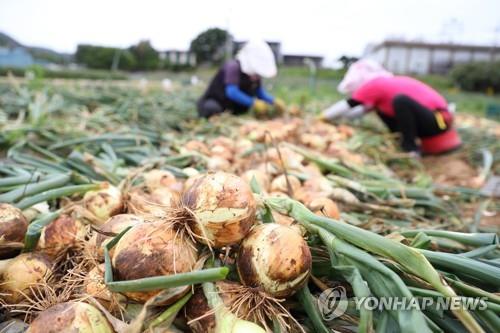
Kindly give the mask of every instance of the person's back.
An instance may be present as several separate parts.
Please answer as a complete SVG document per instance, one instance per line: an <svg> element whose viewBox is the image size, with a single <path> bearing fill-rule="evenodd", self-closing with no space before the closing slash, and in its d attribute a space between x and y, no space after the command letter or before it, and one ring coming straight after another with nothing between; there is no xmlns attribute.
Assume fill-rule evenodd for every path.
<svg viewBox="0 0 500 333"><path fill-rule="evenodd" d="M351 65L338 87L339 92L349 95L348 99L337 102L322 113L321 119L333 119L343 116L351 119L361 116L370 111L376 110L379 117L387 126L391 132L401 132L401 147L416 157L421 153L436 154L452 151L462 145L459 135L453 128L453 115L448 108L445 98L432 88L426 84L410 77L393 75L376 62L370 59L362 59Z"/></svg>
<svg viewBox="0 0 500 333"><path fill-rule="evenodd" d="M394 116L393 99L399 95L404 95L413 99L425 107L431 110L447 110L447 102L440 94L428 85L413 78L405 76L385 76L370 80L355 91L352 97L354 100L358 100L370 107L376 108L380 112L390 116Z"/></svg>

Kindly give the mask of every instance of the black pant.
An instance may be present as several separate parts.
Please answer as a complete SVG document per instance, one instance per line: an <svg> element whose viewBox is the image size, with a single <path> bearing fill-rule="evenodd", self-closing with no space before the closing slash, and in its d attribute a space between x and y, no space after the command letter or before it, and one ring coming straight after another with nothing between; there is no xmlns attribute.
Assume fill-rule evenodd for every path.
<svg viewBox="0 0 500 333"><path fill-rule="evenodd" d="M223 113L224 109L220 103L214 99L209 98L205 99L203 98L198 101L197 105L198 115L201 117L208 118L216 114Z"/></svg>
<svg viewBox="0 0 500 333"><path fill-rule="evenodd" d="M395 114L395 117L390 117L378 112L379 115L391 132L400 132L402 137L401 140L401 145L404 151L418 151L418 146L416 142L417 137L427 137L436 135L445 132L448 128L441 129L437 122L435 112L423 106L413 99L405 95L397 95L392 102Z"/></svg>

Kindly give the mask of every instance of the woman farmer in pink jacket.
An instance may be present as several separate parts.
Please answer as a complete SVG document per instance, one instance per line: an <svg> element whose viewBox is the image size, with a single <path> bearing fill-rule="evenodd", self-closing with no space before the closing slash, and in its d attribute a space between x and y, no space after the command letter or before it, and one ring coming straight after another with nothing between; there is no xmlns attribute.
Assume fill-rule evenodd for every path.
<svg viewBox="0 0 500 333"><path fill-rule="evenodd" d="M354 118L361 116L367 112L374 110L392 132L401 132L401 146L403 150L416 154L441 154L457 148L462 144L456 130L452 128L453 116L445 99L431 87L415 79L404 76L396 76L382 68L379 64L371 60L361 60L352 64L338 88L341 93L348 94L350 98L338 102L323 112L322 119L334 119L339 117Z"/></svg>

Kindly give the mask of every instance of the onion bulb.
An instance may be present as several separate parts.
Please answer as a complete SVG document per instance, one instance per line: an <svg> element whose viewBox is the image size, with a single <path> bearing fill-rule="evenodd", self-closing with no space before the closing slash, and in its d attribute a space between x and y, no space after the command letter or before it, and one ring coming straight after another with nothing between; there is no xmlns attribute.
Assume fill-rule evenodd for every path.
<svg viewBox="0 0 500 333"><path fill-rule="evenodd" d="M231 150L225 146L219 145L214 145L216 146L212 146L210 150L211 156L218 157L220 157L228 161L231 161L233 158L233 154L232 150Z"/></svg>
<svg viewBox="0 0 500 333"><path fill-rule="evenodd" d="M48 278L52 273L52 264L47 256L37 253L26 253L19 255L13 259L5 260L0 263L1 280L0 287L0 293L4 294L3 297L6 302L11 304L20 302L25 296L22 294L31 295L32 289L44 283L46 278Z"/></svg>
<svg viewBox="0 0 500 333"><path fill-rule="evenodd" d="M188 177L192 177L197 175L201 173L196 169L191 167L185 167L187 168L183 168L182 171Z"/></svg>
<svg viewBox="0 0 500 333"><path fill-rule="evenodd" d="M218 156L214 156L209 158L208 157L207 165L207 169L211 171L226 171L230 169L231 165L231 164L228 160L223 158L223 157Z"/></svg>
<svg viewBox="0 0 500 333"><path fill-rule="evenodd" d="M255 169L251 169L244 172L241 176L246 182L250 185L253 178L255 177L256 180L259 185L263 191L268 191L270 184L270 177L264 172L260 170Z"/></svg>
<svg viewBox="0 0 500 333"><path fill-rule="evenodd" d="M228 245L237 243L244 238L255 221L256 203L249 185L240 177L224 172L217 172L198 176L184 193L182 199L182 203L193 217L192 229L199 237L201 242L219 248Z"/></svg>
<svg viewBox="0 0 500 333"><path fill-rule="evenodd" d="M244 285L263 288L266 292L275 297L285 297L289 296L302 287L306 282L310 274L312 261L310 250L307 244L300 234L293 228L273 223L255 226L241 244L238 255L237 262L237 268L240 279Z"/></svg>
<svg viewBox="0 0 500 333"><path fill-rule="evenodd" d="M277 191L281 192L288 193L288 187L287 178L290 185L293 194L294 193L301 187L301 185L300 180L296 177L292 175L288 175L286 176L283 174L279 176L274 178L271 184L271 191Z"/></svg>
<svg viewBox="0 0 500 333"><path fill-rule="evenodd" d="M22 212L17 208L9 204L5 203L0 203L0 244L4 243L15 242L23 242L27 229L28 223ZM8 256L11 252L11 250L6 248L7 249L0 249L0 257Z"/></svg>
<svg viewBox="0 0 500 333"><path fill-rule="evenodd" d="M229 138L223 136L219 136L211 141L211 146L222 146L230 150L233 150L235 144L233 140Z"/></svg>
<svg viewBox="0 0 500 333"><path fill-rule="evenodd" d="M339 219L340 217L340 212L335 202L328 198L322 197L320 198L315 198L308 204L308 208L316 214L316 215L330 217L328 218Z"/></svg>
<svg viewBox="0 0 500 333"><path fill-rule="evenodd" d="M183 183L176 179L176 178L172 173L166 170L157 169L153 169L143 174L144 181L147 189L151 192L159 188L168 188L172 190L177 192L181 192L183 188Z"/></svg>
<svg viewBox="0 0 500 333"><path fill-rule="evenodd" d="M169 188L157 188L150 193L152 201L159 204L163 206L172 207L177 205L179 201L179 192L176 191Z"/></svg>
<svg viewBox="0 0 500 333"><path fill-rule="evenodd" d="M112 238L111 234L117 235L128 227L144 222L143 218L139 216L131 214L119 214L112 217L104 224L100 228L94 239L95 248L98 255L103 261L104 257L104 250L103 248ZM110 257L114 253L114 247L109 251Z"/></svg>
<svg viewBox="0 0 500 333"><path fill-rule="evenodd" d="M114 279L118 281L139 279L149 277L169 275L188 272L193 269L197 260L197 252L193 244L188 238L180 236L175 229L163 222L152 222L148 223L139 223L134 226L123 236L115 246L112 258L112 264L115 274ZM136 292L128 292L124 294L135 301L143 303L153 296L159 293L162 290L152 290L154 291ZM167 299L163 304L169 304L175 301L184 295L190 288L188 285L187 288L180 288L180 292L173 294L171 298Z"/></svg>
<svg viewBox="0 0 500 333"><path fill-rule="evenodd" d="M276 164L287 169L297 170L301 170L303 166L302 164L304 159L304 157L291 149L287 147L280 147L279 150L276 148L271 148L267 150L267 156L272 162Z"/></svg>
<svg viewBox="0 0 500 333"><path fill-rule="evenodd" d="M100 302L105 308L109 310L113 310L113 307L117 304L114 302L127 301L123 295L116 293L112 293L106 286L104 280L104 276L105 268L104 263L96 266L91 270L88 273L85 277L84 284L83 288L84 288L86 295L92 296Z"/></svg>
<svg viewBox="0 0 500 333"><path fill-rule="evenodd" d="M66 302L55 305L40 313L36 319L30 325L26 333L62 333L73 332L106 333L114 333L112 326L101 312L93 306L83 302Z"/></svg>
<svg viewBox="0 0 500 333"><path fill-rule="evenodd" d="M91 222L101 225L112 216L121 212L123 208L123 202L120 190L116 187L109 184L105 183L104 188L94 191L86 192L83 199L83 204L85 208L93 214L96 220Z"/></svg>
<svg viewBox="0 0 500 333"><path fill-rule="evenodd" d="M300 140L303 145L313 148L314 150L321 151L325 150L327 147L327 143L325 140L325 138L319 135L307 133L305 133L300 136Z"/></svg>
<svg viewBox="0 0 500 333"><path fill-rule="evenodd" d="M207 146L203 142L196 140L192 140L185 143L183 148L188 151L195 151L201 153L205 155L209 155L209 150Z"/></svg>
<svg viewBox="0 0 500 333"><path fill-rule="evenodd" d="M179 194L176 192L168 188L158 188L149 193L144 192L141 188L134 188L128 192L127 205L129 213L137 214L146 216L150 215L157 216L165 216L172 207L176 206L179 200Z"/></svg>
<svg viewBox="0 0 500 333"><path fill-rule="evenodd" d="M309 179L304 182L304 188L311 191L316 192L320 192L331 193L333 188L333 187L330 181L324 177L320 176L322 177L313 177Z"/></svg>
<svg viewBox="0 0 500 333"><path fill-rule="evenodd" d="M85 225L80 220L76 219L69 215L63 214L42 229L40 237L36 249L54 259L63 252L75 247L78 243L78 241L83 241L87 232Z"/></svg>

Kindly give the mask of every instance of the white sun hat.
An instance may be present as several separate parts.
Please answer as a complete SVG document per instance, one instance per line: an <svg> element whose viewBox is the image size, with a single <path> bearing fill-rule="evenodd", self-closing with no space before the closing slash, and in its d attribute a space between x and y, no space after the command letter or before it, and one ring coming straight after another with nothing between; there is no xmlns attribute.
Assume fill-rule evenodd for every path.
<svg viewBox="0 0 500 333"><path fill-rule="evenodd" d="M370 59L361 59L351 65L348 70L343 79L338 86L338 91L344 94L351 95L360 87L365 83L375 78L385 76L392 76L393 74L382 67L379 63L374 60Z"/></svg>
<svg viewBox="0 0 500 333"><path fill-rule="evenodd" d="M248 75L258 75L265 78L275 77L277 73L277 68L273 52L267 43L261 40L254 40L246 43L236 56L236 59L240 61L242 71Z"/></svg>

